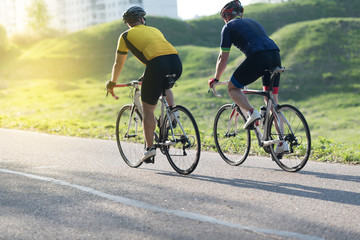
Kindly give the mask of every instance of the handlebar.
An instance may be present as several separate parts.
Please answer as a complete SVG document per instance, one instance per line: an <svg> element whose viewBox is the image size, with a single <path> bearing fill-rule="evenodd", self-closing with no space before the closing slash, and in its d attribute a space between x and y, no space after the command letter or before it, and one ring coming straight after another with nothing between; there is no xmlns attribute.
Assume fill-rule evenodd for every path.
<svg viewBox="0 0 360 240"><path fill-rule="evenodd" d="M134 80L128 83L120 84L115 85L113 89L112 90L107 89L107 92L106 97L107 97L109 93L110 93L115 100L118 100L119 98L119 97L115 95L113 90L114 88L119 87L136 87L143 84L142 83L142 82L138 80Z"/></svg>
<svg viewBox="0 0 360 240"><path fill-rule="evenodd" d="M217 93L216 91L216 87L219 85L226 85L230 82L228 81L224 81L222 82L216 82L211 86L213 87L209 87L208 93L209 93L211 89L213 93L216 97L217 97L221 98L222 96L222 95Z"/></svg>
<svg viewBox="0 0 360 240"><path fill-rule="evenodd" d="M209 93L211 89L213 93L216 97L217 97L221 98L222 96L222 95L217 93L216 91L216 87L219 85L228 85L229 81L224 81L222 82L215 82L212 87L209 87L208 93ZM242 89L240 90L244 91L249 89L246 86Z"/></svg>

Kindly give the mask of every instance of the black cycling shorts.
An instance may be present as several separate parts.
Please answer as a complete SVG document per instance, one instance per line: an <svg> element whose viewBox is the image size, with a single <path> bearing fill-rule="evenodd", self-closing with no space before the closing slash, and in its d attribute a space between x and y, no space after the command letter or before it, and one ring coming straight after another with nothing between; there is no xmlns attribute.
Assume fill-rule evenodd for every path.
<svg viewBox="0 0 360 240"><path fill-rule="evenodd" d="M145 70L144 77L141 90L141 95L142 101L152 105L156 105L159 98L163 90L164 82L166 75L170 74L174 74L177 76L173 79L177 80L181 76L182 72L182 64L180 59L177 54L173 54L167 55L157 57L153 59L148 62Z"/></svg>
<svg viewBox="0 0 360 240"><path fill-rule="evenodd" d="M281 67L281 60L280 55L278 50L269 50L267 51L261 51L253 54L246 58L235 71L231 78L231 82L238 88L242 88L252 83L262 76L263 86L268 88L270 85L270 73L265 71L277 67ZM280 73L274 77L275 78L273 87L279 88L280 78Z"/></svg>

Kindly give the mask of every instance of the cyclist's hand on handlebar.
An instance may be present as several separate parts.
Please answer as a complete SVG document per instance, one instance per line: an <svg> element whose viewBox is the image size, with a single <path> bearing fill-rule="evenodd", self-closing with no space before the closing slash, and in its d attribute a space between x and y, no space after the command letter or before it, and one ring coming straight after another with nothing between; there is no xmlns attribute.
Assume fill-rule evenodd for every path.
<svg viewBox="0 0 360 240"><path fill-rule="evenodd" d="M109 81L106 82L106 87L107 91L112 91L114 87L114 86L117 84L113 82L109 80Z"/></svg>
<svg viewBox="0 0 360 240"><path fill-rule="evenodd" d="M215 83L219 82L219 80L214 78L212 78L209 80L208 81L209 88L212 88L214 84Z"/></svg>
<svg viewBox="0 0 360 240"><path fill-rule="evenodd" d="M211 89L212 91L216 97L221 97L221 94L217 94L216 89L215 90L216 85L221 83L222 84L225 82L219 82L219 80L215 78L210 78L212 79L208 80L209 90L208 88L208 92L209 94Z"/></svg>
<svg viewBox="0 0 360 240"><path fill-rule="evenodd" d="M142 76L137 80L140 82L142 82L144 78L144 76Z"/></svg>

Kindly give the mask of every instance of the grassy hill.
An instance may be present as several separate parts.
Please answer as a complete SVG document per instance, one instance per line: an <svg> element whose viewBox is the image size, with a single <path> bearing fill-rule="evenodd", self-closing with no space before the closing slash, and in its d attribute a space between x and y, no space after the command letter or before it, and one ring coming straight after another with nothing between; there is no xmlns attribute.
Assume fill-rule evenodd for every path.
<svg viewBox="0 0 360 240"><path fill-rule="evenodd" d="M109 79L118 37L127 28L120 20L116 22L95 26L85 30L59 38L46 39L26 48L16 47L0 56L0 127L28 129L53 133L86 137L113 138L116 109L129 101L127 88L119 92L120 100L105 99L104 82ZM360 71L358 67L360 62L360 30L359 5L356 1L322 0L314 1L299 0L278 4L258 4L247 6L245 16L257 19L262 23L280 47L283 63L289 70L282 75L280 102L290 103L300 108L309 122L313 139L321 139L321 151L325 148L321 137L349 144L358 143L360 139L359 114ZM219 36L223 23L217 15L194 20L186 21L154 17L148 17L148 24L159 28L167 38L179 51L183 63L184 71L178 87L174 91L177 103L187 106L194 114L202 132L204 144L211 145L212 122L216 111L222 104L230 102L224 89L220 90L225 97L220 99L207 93L207 79L213 74L218 53ZM130 56L119 81L124 82L136 78L142 73L144 66ZM234 69L243 59L243 55L233 48L227 70L224 75L224 79L229 78ZM256 106L262 105L262 100L251 99L252 103ZM351 156L359 156L358 147L354 147L354 152L350 150ZM260 81L249 87L256 88L261 87ZM346 155L339 151L342 159Z"/></svg>
<svg viewBox="0 0 360 240"><path fill-rule="evenodd" d="M25 76L40 77L63 78L78 78L92 76L102 77L109 72L109 65L111 65L115 54L116 42L119 36L127 27L120 21L99 25L61 38L49 39L39 42L29 49L21 49L22 53L19 58L16 66L10 67L5 74L20 78ZM360 2L349 0L298 0L286 2L281 4L254 4L245 7L245 17L256 19L261 23L269 34L273 33L286 25L298 22L324 18L337 17L360 17ZM205 17L195 20L186 21L157 17L148 17L148 23L160 29L171 43L177 46L200 46L213 48L218 47L220 39L220 32L224 23L217 14L209 17ZM134 64L130 62L125 69L130 69L129 74L138 69L133 69ZM288 49L282 49L285 53ZM20 69L17 65L22 65ZM12 71L14 67L17 71Z"/></svg>
<svg viewBox="0 0 360 240"><path fill-rule="evenodd" d="M333 17L360 17L360 2L352 0L296 0L275 4L270 4L262 3L245 6L244 18L251 18L260 22L270 36L273 33L286 25L298 22ZM219 35L224 23L217 13L216 15L193 20L188 22L191 27L191 37L196 36L194 42L203 46L215 47L219 45Z"/></svg>
<svg viewBox="0 0 360 240"><path fill-rule="evenodd" d="M291 67L291 71L288 75L286 84L290 89L290 85L301 83L300 89L307 91L310 95L335 93L342 92L349 93L353 92L356 87L360 73L359 65L360 61L360 51L358 47L360 43L360 18L328 18L314 21L308 21L289 25L276 32L272 37L280 46L282 50L282 56L287 66ZM288 92L293 96L294 92Z"/></svg>

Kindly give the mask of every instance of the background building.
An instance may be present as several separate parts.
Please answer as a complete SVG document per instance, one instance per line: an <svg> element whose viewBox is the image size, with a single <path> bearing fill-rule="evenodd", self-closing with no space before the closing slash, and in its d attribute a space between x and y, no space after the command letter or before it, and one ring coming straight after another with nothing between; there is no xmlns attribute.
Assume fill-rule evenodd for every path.
<svg viewBox="0 0 360 240"><path fill-rule="evenodd" d="M114 21L122 18L123 12L128 8L135 5L144 7L147 12L147 15L160 16L164 16L174 18L178 18L177 7L177 0L43 0L47 5L49 14L51 18L50 23L50 27L60 30L70 32L78 31L97 24ZM27 22L27 7L33 1L27 0L0 0L0 24L4 25L10 35L14 33L24 32L26 30Z"/></svg>

